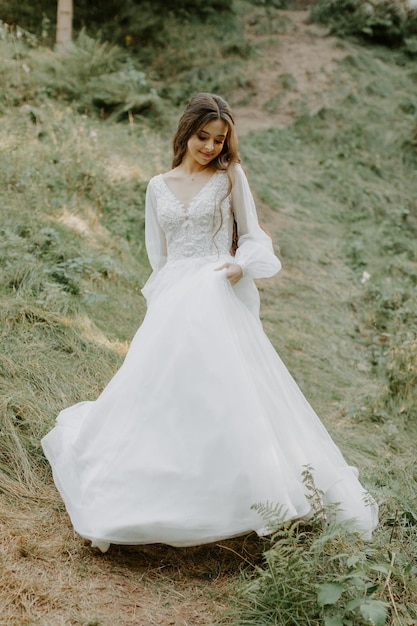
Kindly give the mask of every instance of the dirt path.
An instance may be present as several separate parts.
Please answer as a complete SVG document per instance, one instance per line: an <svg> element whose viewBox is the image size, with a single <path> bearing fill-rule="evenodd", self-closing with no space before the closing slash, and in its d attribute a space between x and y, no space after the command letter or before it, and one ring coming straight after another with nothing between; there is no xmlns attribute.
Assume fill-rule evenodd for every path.
<svg viewBox="0 0 417 626"><path fill-rule="evenodd" d="M256 25L247 24L247 37L255 45L263 44L265 54L248 62L248 76L254 77L252 91L243 90L234 95L233 101L239 135L253 130L287 126L294 118L299 108L304 107L311 112L318 110L327 103L327 89L331 86L332 76L337 66L335 62L347 54L346 49L340 45L336 38L328 36L326 28L313 24L308 24L308 11L280 11L275 19L277 23L272 22L271 30L279 30L261 35L256 33Z"/></svg>

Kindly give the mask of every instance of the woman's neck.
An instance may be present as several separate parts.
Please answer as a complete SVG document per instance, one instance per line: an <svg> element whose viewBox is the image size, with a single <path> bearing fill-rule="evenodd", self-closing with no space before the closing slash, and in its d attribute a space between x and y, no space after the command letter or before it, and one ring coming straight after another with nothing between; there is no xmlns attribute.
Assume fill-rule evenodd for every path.
<svg viewBox="0 0 417 626"><path fill-rule="evenodd" d="M184 173L186 175L191 177L196 176L205 172L209 172L213 170L213 166L209 163L208 165L202 165L197 162L193 159L188 159L190 158L185 157L182 162L178 165L177 169Z"/></svg>

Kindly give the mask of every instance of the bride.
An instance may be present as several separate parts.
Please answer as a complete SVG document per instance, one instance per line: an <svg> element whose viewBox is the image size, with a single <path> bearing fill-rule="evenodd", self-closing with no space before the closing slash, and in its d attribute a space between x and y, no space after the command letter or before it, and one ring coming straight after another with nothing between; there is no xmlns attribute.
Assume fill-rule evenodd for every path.
<svg viewBox="0 0 417 626"><path fill-rule="evenodd" d="M123 365L96 400L81 402L60 412L55 426L42 440L43 449L52 467L54 480L77 532L105 552L111 544L165 543L175 546L198 545L254 531L261 535L269 531L253 505L267 502L280 504L288 519L310 515L310 506L301 474L309 465L325 506L337 502L337 519L352 519L352 528L368 539L377 523L377 506L358 481L356 468L350 467L276 353L262 329L259 317L259 296L253 279L272 276L280 270L280 262L274 254L270 237L260 228L251 191L239 161L233 116L227 103L218 96L201 92L192 99L181 117L174 141L173 170L150 179L146 196L146 246L153 273L142 291L147 301L147 314L135 336Z"/></svg>

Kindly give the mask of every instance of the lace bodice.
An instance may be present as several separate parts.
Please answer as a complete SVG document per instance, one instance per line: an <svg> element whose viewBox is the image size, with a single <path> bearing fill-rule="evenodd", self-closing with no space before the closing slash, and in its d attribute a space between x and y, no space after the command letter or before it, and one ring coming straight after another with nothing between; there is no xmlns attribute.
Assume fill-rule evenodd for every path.
<svg viewBox="0 0 417 626"><path fill-rule="evenodd" d="M146 247L151 266L156 273L163 268L167 262L196 257L205 259L229 255L232 240L233 218L237 221L238 247L234 262L239 264L242 268L244 276L259 278L271 276L278 272L281 266L279 259L274 254L271 239L259 225L254 200L245 174L240 164L236 162L231 169L233 181L232 189L229 194L229 179L225 172L217 171L193 198L188 207L184 206L175 196L165 182L163 175L154 176L149 182L146 195L145 224Z"/></svg>
<svg viewBox="0 0 417 626"><path fill-rule="evenodd" d="M226 173L217 170L193 198L187 208L177 199L165 182L163 175L159 175L153 178L150 183L154 190L156 198L156 209L158 221L166 237L167 251L167 260L169 261L193 257L210 257L228 254L230 249L231 227L231 197L228 193L229 180Z"/></svg>

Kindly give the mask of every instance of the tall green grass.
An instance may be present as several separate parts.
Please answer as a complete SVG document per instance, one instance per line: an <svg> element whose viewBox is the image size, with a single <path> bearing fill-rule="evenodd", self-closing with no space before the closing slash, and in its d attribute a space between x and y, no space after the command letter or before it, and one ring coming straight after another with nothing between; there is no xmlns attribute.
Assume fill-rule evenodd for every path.
<svg viewBox="0 0 417 626"><path fill-rule="evenodd" d="M333 86L332 104L313 115L301 110L292 127L252 133L240 143L258 197L276 213L276 236L284 263L284 273L277 298L264 301L264 317L268 331L290 368L347 457L361 468L362 481L379 500L381 521L371 544L363 544L343 528L315 526L302 529L296 524L282 525L265 552L265 563L241 583L239 608L232 624L245 626L309 624L331 626L378 624L409 625L417 620L416 556L417 490L415 463L417 401L416 388L417 291L417 212L415 178L416 155L412 143L416 120L411 94L415 94L412 64L400 54L358 48L341 62Z"/></svg>
<svg viewBox="0 0 417 626"><path fill-rule="evenodd" d="M139 291L149 272L143 240L144 218L144 191L147 180L163 160L160 141L149 128L124 125L111 127L51 101L36 108L36 119L31 108L25 107L0 119L0 143L5 157L0 170L0 181L3 191L1 208L0 255L1 378L2 420L0 489L9 494L25 492L28 497L39 493L37 486L45 481L43 456L40 449L40 438L51 426L58 410L83 398L95 398L119 365L127 345L144 314L144 303Z"/></svg>

